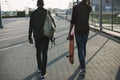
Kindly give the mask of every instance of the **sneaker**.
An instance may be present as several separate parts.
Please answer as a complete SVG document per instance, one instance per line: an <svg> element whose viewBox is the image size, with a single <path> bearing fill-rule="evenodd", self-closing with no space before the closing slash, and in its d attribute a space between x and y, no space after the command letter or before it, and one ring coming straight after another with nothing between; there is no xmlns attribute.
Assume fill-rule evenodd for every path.
<svg viewBox="0 0 120 80"><path fill-rule="evenodd" d="M41 73L41 77L42 79L46 77L47 75L47 73L46 73L42 75Z"/></svg>
<svg viewBox="0 0 120 80"><path fill-rule="evenodd" d="M81 69L80 72L80 74L85 74L86 72L86 70L85 69Z"/></svg>
<svg viewBox="0 0 120 80"><path fill-rule="evenodd" d="M41 70L38 69L37 72L40 73L41 73Z"/></svg>

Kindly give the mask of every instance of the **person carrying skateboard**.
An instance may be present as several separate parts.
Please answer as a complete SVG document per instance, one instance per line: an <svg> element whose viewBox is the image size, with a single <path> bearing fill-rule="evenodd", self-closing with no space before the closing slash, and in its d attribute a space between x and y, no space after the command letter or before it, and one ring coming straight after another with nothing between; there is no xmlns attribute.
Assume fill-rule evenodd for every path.
<svg viewBox="0 0 120 80"><path fill-rule="evenodd" d="M82 0L79 4L74 6L73 8L72 17L70 23L70 27L68 37L68 39L71 38L72 35L70 34L73 27L75 26L75 35L76 43L78 51L78 56L80 64L80 74L84 74L86 73L86 69L84 68L86 68L85 64L86 50L86 45L89 33L89 15L91 11L91 5L90 7L87 3L87 0Z"/></svg>

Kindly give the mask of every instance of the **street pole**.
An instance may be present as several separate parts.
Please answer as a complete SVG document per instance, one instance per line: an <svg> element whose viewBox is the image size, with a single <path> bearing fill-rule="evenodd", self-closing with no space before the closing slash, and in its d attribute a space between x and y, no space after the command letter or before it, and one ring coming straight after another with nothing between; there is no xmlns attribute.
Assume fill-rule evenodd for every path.
<svg viewBox="0 0 120 80"><path fill-rule="evenodd" d="M74 5L74 0L73 1L73 7Z"/></svg>
<svg viewBox="0 0 120 80"><path fill-rule="evenodd" d="M1 11L1 2L0 4L0 28L3 28L2 23Z"/></svg>
<svg viewBox="0 0 120 80"><path fill-rule="evenodd" d="M100 31L102 31L102 0L100 0Z"/></svg>
<svg viewBox="0 0 120 80"><path fill-rule="evenodd" d="M77 0L77 5L79 2L79 0Z"/></svg>

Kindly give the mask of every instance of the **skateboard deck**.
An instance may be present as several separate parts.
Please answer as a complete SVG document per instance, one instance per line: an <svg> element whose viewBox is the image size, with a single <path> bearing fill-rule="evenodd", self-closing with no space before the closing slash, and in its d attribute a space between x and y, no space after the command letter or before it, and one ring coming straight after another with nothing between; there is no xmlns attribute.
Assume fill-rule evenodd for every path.
<svg viewBox="0 0 120 80"><path fill-rule="evenodd" d="M69 39L69 55L67 55L67 58L69 58L69 61L72 65L74 62L74 28L73 26L71 33L71 37Z"/></svg>
<svg viewBox="0 0 120 80"><path fill-rule="evenodd" d="M69 59L69 61L72 65L74 62L74 38L71 40L69 40L69 57L68 55Z"/></svg>
<svg viewBox="0 0 120 80"><path fill-rule="evenodd" d="M74 36L72 36L70 40L69 38L69 54L65 57L69 58L69 61L72 65L74 62Z"/></svg>

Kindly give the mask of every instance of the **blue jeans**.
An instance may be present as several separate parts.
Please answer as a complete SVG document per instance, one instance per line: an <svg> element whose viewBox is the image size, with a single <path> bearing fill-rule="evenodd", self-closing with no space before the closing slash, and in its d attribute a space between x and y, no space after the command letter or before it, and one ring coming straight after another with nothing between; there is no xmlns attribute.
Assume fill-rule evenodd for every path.
<svg viewBox="0 0 120 80"><path fill-rule="evenodd" d="M77 47L78 51L78 56L81 68L81 69L85 68L85 64L86 50L86 45L88 37L88 34L81 35L75 34L76 42Z"/></svg>

